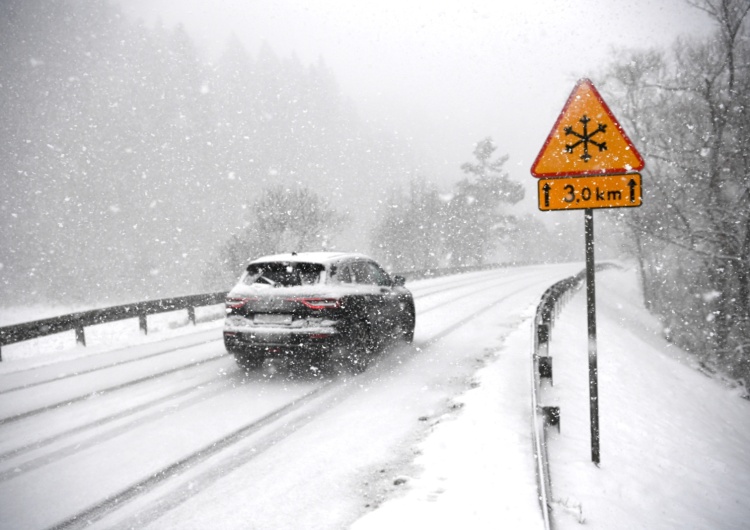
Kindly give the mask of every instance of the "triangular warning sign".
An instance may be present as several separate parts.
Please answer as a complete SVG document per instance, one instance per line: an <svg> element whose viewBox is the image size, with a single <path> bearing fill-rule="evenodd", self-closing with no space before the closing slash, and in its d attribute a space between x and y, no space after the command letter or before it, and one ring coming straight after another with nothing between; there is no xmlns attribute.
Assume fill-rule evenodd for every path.
<svg viewBox="0 0 750 530"><path fill-rule="evenodd" d="M532 175L539 178L570 177L611 174L618 174L641 170L645 165L643 160L606 104L590 80L581 78L577 83L531 168Z"/></svg>

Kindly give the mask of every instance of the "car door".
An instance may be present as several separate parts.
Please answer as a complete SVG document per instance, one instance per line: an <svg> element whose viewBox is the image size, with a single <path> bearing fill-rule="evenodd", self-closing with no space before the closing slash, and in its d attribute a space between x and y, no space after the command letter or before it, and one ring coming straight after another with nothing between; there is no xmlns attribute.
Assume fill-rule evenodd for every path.
<svg viewBox="0 0 750 530"><path fill-rule="evenodd" d="M349 268L353 283L357 285L357 298L359 299L360 311L362 315L366 320L372 331L376 333L381 333L384 326L385 315L384 304L384 298L377 283L377 277L367 261L363 260L357 260L350 263Z"/></svg>
<svg viewBox="0 0 750 530"><path fill-rule="evenodd" d="M367 271L367 278L369 282L377 287L375 297L378 310L378 318L379 326L382 332L388 332L395 326L398 321L399 315L399 299L397 291L393 287L393 282L389 275L378 265L374 262L368 261L364 264Z"/></svg>
<svg viewBox="0 0 750 530"><path fill-rule="evenodd" d="M401 294L403 289L395 285L392 277L376 263L373 263L378 272L377 273L379 278L378 283L385 296L384 301L386 306L389 323L391 328L400 324L403 316L403 302Z"/></svg>

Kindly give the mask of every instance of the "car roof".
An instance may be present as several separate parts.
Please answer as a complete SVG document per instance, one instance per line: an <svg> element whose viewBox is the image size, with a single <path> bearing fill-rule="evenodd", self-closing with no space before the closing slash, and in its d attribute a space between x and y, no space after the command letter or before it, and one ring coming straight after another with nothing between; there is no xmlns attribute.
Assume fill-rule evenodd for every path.
<svg viewBox="0 0 750 530"><path fill-rule="evenodd" d="M372 260L367 256L362 254L349 252L301 252L299 253L288 253L265 256L251 261L250 264L270 262L298 262L328 264L337 262L343 259L361 259Z"/></svg>

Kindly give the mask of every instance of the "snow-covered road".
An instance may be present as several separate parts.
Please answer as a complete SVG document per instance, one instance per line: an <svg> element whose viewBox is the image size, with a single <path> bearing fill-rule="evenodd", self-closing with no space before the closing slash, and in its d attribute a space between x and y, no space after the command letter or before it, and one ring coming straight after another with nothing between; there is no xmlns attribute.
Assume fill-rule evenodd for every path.
<svg viewBox="0 0 750 530"><path fill-rule="evenodd" d="M34 528L94 526L104 528L340 528L350 526L408 482L417 442L460 405L452 399L477 383L472 376L528 318L546 286L581 269L578 264L515 268L411 282L417 305L417 327L414 345L392 347L363 374L323 380L301 375L286 377L242 373L223 349L219 325L166 340L16 371L4 366L0 381L0 524L4 528ZM528 428L528 349L517 352L520 360L507 368L508 410L500 411L515 441L500 457L519 464L503 481L513 486L517 509L508 519L539 525Z"/></svg>

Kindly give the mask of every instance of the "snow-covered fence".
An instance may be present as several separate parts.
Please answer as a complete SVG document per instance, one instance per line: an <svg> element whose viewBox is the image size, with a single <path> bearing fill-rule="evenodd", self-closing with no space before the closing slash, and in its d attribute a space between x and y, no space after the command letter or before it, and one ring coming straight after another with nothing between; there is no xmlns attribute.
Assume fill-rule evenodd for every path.
<svg viewBox="0 0 750 530"><path fill-rule="evenodd" d="M552 358L549 354L549 343L555 320L565 303L585 284L586 274L585 268L580 273L555 283L544 292L538 305L533 323L532 370L532 434L540 503L546 528L551 528L551 483L548 460L545 428L549 426L560 428L560 407L542 405L540 400L542 381L546 380L553 385L553 367ZM595 270L599 271L617 266L611 263L598 264Z"/></svg>
<svg viewBox="0 0 750 530"><path fill-rule="evenodd" d="M227 292L212 293L186 296L134 303L86 311L8 326L0 327L0 347L22 341L71 330L75 330L76 340L79 344L86 346L85 328L91 326L125 319L138 318L140 328L144 333L148 333L147 315L179 310L187 310L189 320L195 325L195 308L223 303ZM2 361L2 353L0 348L0 361Z"/></svg>

